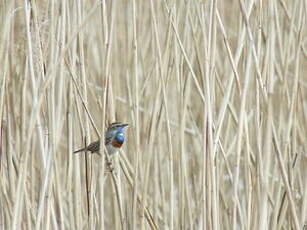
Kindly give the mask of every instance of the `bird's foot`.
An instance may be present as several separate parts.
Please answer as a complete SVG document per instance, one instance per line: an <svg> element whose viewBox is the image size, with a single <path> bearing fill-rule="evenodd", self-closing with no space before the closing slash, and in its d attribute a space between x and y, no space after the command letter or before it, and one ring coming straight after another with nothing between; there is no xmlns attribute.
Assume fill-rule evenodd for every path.
<svg viewBox="0 0 307 230"><path fill-rule="evenodd" d="M113 173L115 169L112 163L113 162L106 162L106 167L105 172L107 173L108 172Z"/></svg>

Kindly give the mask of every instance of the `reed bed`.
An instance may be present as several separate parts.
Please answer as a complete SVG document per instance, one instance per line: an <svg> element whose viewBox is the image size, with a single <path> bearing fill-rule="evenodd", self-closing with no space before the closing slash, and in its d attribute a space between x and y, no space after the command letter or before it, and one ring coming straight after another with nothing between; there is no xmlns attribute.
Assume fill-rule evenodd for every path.
<svg viewBox="0 0 307 230"><path fill-rule="evenodd" d="M294 0L256 1L252 0L206 1L136 1L98 1L2 0L0 6L0 229L205 229L271 229L292 229L301 230L307 227L307 27L306 23L307 9L306 1ZM104 149L98 154L73 154L74 150L100 138L103 140L105 127L114 120L130 123L125 144L119 154L106 158ZM106 161L112 161L112 171Z"/></svg>

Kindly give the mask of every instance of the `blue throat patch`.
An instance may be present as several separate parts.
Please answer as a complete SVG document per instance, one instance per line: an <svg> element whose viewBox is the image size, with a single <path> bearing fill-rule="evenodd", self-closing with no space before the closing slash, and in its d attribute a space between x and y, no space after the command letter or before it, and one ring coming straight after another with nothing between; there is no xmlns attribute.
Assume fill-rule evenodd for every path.
<svg viewBox="0 0 307 230"><path fill-rule="evenodd" d="M115 139L119 144L123 144L124 142L124 138L125 140L123 133L122 132L118 132L115 137Z"/></svg>

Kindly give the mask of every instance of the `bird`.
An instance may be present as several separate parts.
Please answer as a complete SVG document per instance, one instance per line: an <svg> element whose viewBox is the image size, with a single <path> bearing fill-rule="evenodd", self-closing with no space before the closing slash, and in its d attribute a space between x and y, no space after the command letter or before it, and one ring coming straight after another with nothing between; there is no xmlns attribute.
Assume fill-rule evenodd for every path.
<svg viewBox="0 0 307 230"><path fill-rule="evenodd" d="M110 124L105 133L105 144L108 154L111 155L115 153L120 149L123 144L125 139L124 132L124 130L130 125L118 122L115 122ZM74 152L74 153L78 153L84 151L89 151L92 153L98 153L99 155L100 145L100 140L99 140L89 144L89 145L84 148L79 149L75 151Z"/></svg>

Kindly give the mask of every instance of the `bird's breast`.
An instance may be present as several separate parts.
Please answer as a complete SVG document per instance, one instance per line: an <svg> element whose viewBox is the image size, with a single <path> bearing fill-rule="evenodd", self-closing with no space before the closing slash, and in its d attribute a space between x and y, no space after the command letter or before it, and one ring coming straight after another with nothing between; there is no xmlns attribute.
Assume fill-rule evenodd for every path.
<svg viewBox="0 0 307 230"><path fill-rule="evenodd" d="M122 146L122 142L121 144L120 142L116 140L116 139L115 137L112 141L112 143L111 143L113 147L118 148L120 148Z"/></svg>

